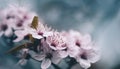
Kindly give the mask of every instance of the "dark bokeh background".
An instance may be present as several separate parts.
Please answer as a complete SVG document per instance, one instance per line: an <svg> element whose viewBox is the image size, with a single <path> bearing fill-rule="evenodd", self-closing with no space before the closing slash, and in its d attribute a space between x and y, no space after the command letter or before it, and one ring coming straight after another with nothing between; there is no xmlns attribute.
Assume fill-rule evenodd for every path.
<svg viewBox="0 0 120 69"><path fill-rule="evenodd" d="M83 34L88 33L89 33L92 35L93 39L96 43L96 45L100 48L101 52L101 60L95 64L94 63L91 69L120 69L120 0L0 0L0 6L1 10L6 7L9 5L7 4L17 4L20 6L22 6L30 8L30 9L38 14L44 22L55 29L58 29L59 31L64 30L68 30L72 29L77 30L83 33ZM9 44L5 44L4 40L1 37L0 39L0 69L14 69L16 66L16 69L39 69L40 65L40 63L33 60L30 60L26 66L19 67L14 65L17 63L18 59L17 59L13 56L4 54L4 52L10 48L9 46L10 46ZM65 65L64 61L59 65L65 67L62 69L66 69L67 65ZM79 69L79 65L76 65L72 68L75 69ZM51 69L53 69L52 66Z"/></svg>

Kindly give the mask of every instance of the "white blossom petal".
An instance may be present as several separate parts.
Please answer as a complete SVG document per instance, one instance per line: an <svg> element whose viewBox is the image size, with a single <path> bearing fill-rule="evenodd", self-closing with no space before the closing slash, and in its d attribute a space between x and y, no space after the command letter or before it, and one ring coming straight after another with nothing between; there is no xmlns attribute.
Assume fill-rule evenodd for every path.
<svg viewBox="0 0 120 69"><path fill-rule="evenodd" d="M14 42L18 42L24 39L24 37L19 37L14 40L12 41Z"/></svg>
<svg viewBox="0 0 120 69"><path fill-rule="evenodd" d="M100 58L100 53L96 51L97 52L93 52L89 54L88 53L89 62L93 63L97 62Z"/></svg>
<svg viewBox="0 0 120 69"><path fill-rule="evenodd" d="M19 60L20 61L16 64L24 65L28 62L27 61L26 59L23 59Z"/></svg>
<svg viewBox="0 0 120 69"><path fill-rule="evenodd" d="M81 45L86 45L90 43L91 43L91 36L89 34L85 34L87 35L84 35L81 43L83 44Z"/></svg>
<svg viewBox="0 0 120 69"><path fill-rule="evenodd" d="M35 60L42 61L44 58L45 60L45 55L35 55L33 56L32 56Z"/></svg>
<svg viewBox="0 0 120 69"><path fill-rule="evenodd" d="M90 67L91 65L89 61L82 59L81 60L80 58L79 63L81 66L82 67L86 69Z"/></svg>
<svg viewBox="0 0 120 69"><path fill-rule="evenodd" d="M33 33L32 34L33 38L40 39L44 38L40 35Z"/></svg>
<svg viewBox="0 0 120 69"><path fill-rule="evenodd" d="M5 31L4 35L5 33L5 36L11 36L12 34L12 30L13 29L9 28Z"/></svg>
<svg viewBox="0 0 120 69"><path fill-rule="evenodd" d="M61 60L62 59L59 54L60 53L55 52L54 51L53 56L51 60L54 64L58 64Z"/></svg>
<svg viewBox="0 0 120 69"><path fill-rule="evenodd" d="M67 51L58 51L60 57L62 58L66 58L68 55Z"/></svg>
<svg viewBox="0 0 120 69"><path fill-rule="evenodd" d="M44 69L45 69L49 68L51 64L51 60L49 59L44 59L41 64L41 68Z"/></svg>
<svg viewBox="0 0 120 69"><path fill-rule="evenodd" d="M24 39L24 38L28 33L29 32L22 30L18 30L20 31L16 31L14 32L17 37L14 41L14 42L18 42Z"/></svg>

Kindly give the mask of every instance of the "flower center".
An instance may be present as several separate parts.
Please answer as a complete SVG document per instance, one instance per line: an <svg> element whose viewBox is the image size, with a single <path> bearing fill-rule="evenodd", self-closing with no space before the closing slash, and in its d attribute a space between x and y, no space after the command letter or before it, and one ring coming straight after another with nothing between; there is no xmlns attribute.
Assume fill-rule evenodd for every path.
<svg viewBox="0 0 120 69"><path fill-rule="evenodd" d="M17 26L17 27L21 27L22 25L22 23L18 23Z"/></svg>
<svg viewBox="0 0 120 69"><path fill-rule="evenodd" d="M82 57L80 58L87 60L87 58L86 53L82 53L80 56Z"/></svg>
<svg viewBox="0 0 120 69"><path fill-rule="evenodd" d="M23 24L23 20L21 20L17 23L17 27L21 27Z"/></svg>
<svg viewBox="0 0 120 69"><path fill-rule="evenodd" d="M23 18L26 19L28 18L26 14Z"/></svg>
<svg viewBox="0 0 120 69"><path fill-rule="evenodd" d="M52 58L52 54L50 53L46 53L46 58L50 58L51 59Z"/></svg>
<svg viewBox="0 0 120 69"><path fill-rule="evenodd" d="M80 47L81 46L80 42L77 42L74 44Z"/></svg>
<svg viewBox="0 0 120 69"><path fill-rule="evenodd" d="M81 46L81 44L79 40L76 40L76 41L75 45L79 47Z"/></svg>
<svg viewBox="0 0 120 69"><path fill-rule="evenodd" d="M1 28L3 31L7 30L8 26L4 24L1 26Z"/></svg>
<svg viewBox="0 0 120 69"><path fill-rule="evenodd" d="M39 32L38 35L43 35L43 33L41 32Z"/></svg>
<svg viewBox="0 0 120 69"><path fill-rule="evenodd" d="M56 44L55 43L51 43L51 47L52 46L56 47Z"/></svg>

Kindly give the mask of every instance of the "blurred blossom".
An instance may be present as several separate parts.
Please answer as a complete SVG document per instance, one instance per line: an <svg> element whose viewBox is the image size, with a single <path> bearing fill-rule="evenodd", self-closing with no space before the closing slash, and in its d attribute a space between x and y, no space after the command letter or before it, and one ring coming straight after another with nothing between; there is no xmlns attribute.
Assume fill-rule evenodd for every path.
<svg viewBox="0 0 120 69"><path fill-rule="evenodd" d="M65 36L72 40L68 41L68 46L69 44L67 51L68 49L68 53L70 56L71 57L75 58L77 61L78 62L80 63L81 67L85 68L85 69L90 67L92 62L93 63L94 63L99 60L100 56L100 54L98 50L96 48L91 41L91 39L90 35L84 35L84 36L80 33L76 31L71 31L70 30L69 35Z"/></svg>
<svg viewBox="0 0 120 69"><path fill-rule="evenodd" d="M49 45L49 46L55 50L61 50L66 48L66 41L64 37L58 32L53 32L53 35L47 37L46 40L46 41Z"/></svg>
<svg viewBox="0 0 120 69"><path fill-rule="evenodd" d="M1 20L1 26L3 27L0 27L1 29L1 33L3 33L4 32L6 36L10 36L10 34L13 34L13 30L19 30L24 29L25 26L31 23L31 22L33 18L36 14L27 10L26 8L17 6L15 5L10 5L9 7L3 10L2 10L0 14L1 14L1 18L0 16Z"/></svg>

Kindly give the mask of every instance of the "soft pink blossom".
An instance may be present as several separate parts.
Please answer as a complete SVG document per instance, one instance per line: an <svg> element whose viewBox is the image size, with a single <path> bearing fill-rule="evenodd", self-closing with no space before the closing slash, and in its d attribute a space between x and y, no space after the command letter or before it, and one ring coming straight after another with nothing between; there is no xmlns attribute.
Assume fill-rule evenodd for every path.
<svg viewBox="0 0 120 69"><path fill-rule="evenodd" d="M62 34L58 32L53 32L53 34L52 35L47 37L46 40L46 41L52 49L57 50L61 50L66 48L66 38L65 40L64 36L60 35Z"/></svg>
<svg viewBox="0 0 120 69"><path fill-rule="evenodd" d="M79 53L78 54L75 58L77 61L77 63L78 61L81 66L82 67L86 69L90 67L92 62L93 63L94 63L99 60L100 56L99 57L99 52L95 49L83 49L81 48Z"/></svg>
<svg viewBox="0 0 120 69"><path fill-rule="evenodd" d="M52 31L50 31L51 29L39 22L38 25L37 29L32 28L31 25L29 25L25 26L23 30L16 30L15 33L16 37L17 35L17 39L14 40L14 42L17 42L23 40L26 35L31 34L33 38L40 39L44 38L42 37L47 37L51 35Z"/></svg>
<svg viewBox="0 0 120 69"><path fill-rule="evenodd" d="M76 31L69 31L69 33L65 32L62 32L62 35L66 37L67 39L71 39L69 40L67 40L67 48L66 53L68 53L70 57L71 57L75 58L78 63L79 61L79 63L81 66L82 67L86 69L90 67L92 62L93 63L94 63L99 60L100 56L99 52L95 46L94 45L92 41L91 42L91 38L90 35L86 34L88 35L83 35L80 33Z"/></svg>
<svg viewBox="0 0 120 69"><path fill-rule="evenodd" d="M42 44L39 46L37 47L40 49L37 49L41 52L37 54L37 53L31 56L36 60L41 61L42 61L41 66L42 69L46 69L50 67L51 63L58 64L62 58L60 56L58 52L59 51L52 50L49 46L44 40L43 38L42 40Z"/></svg>

